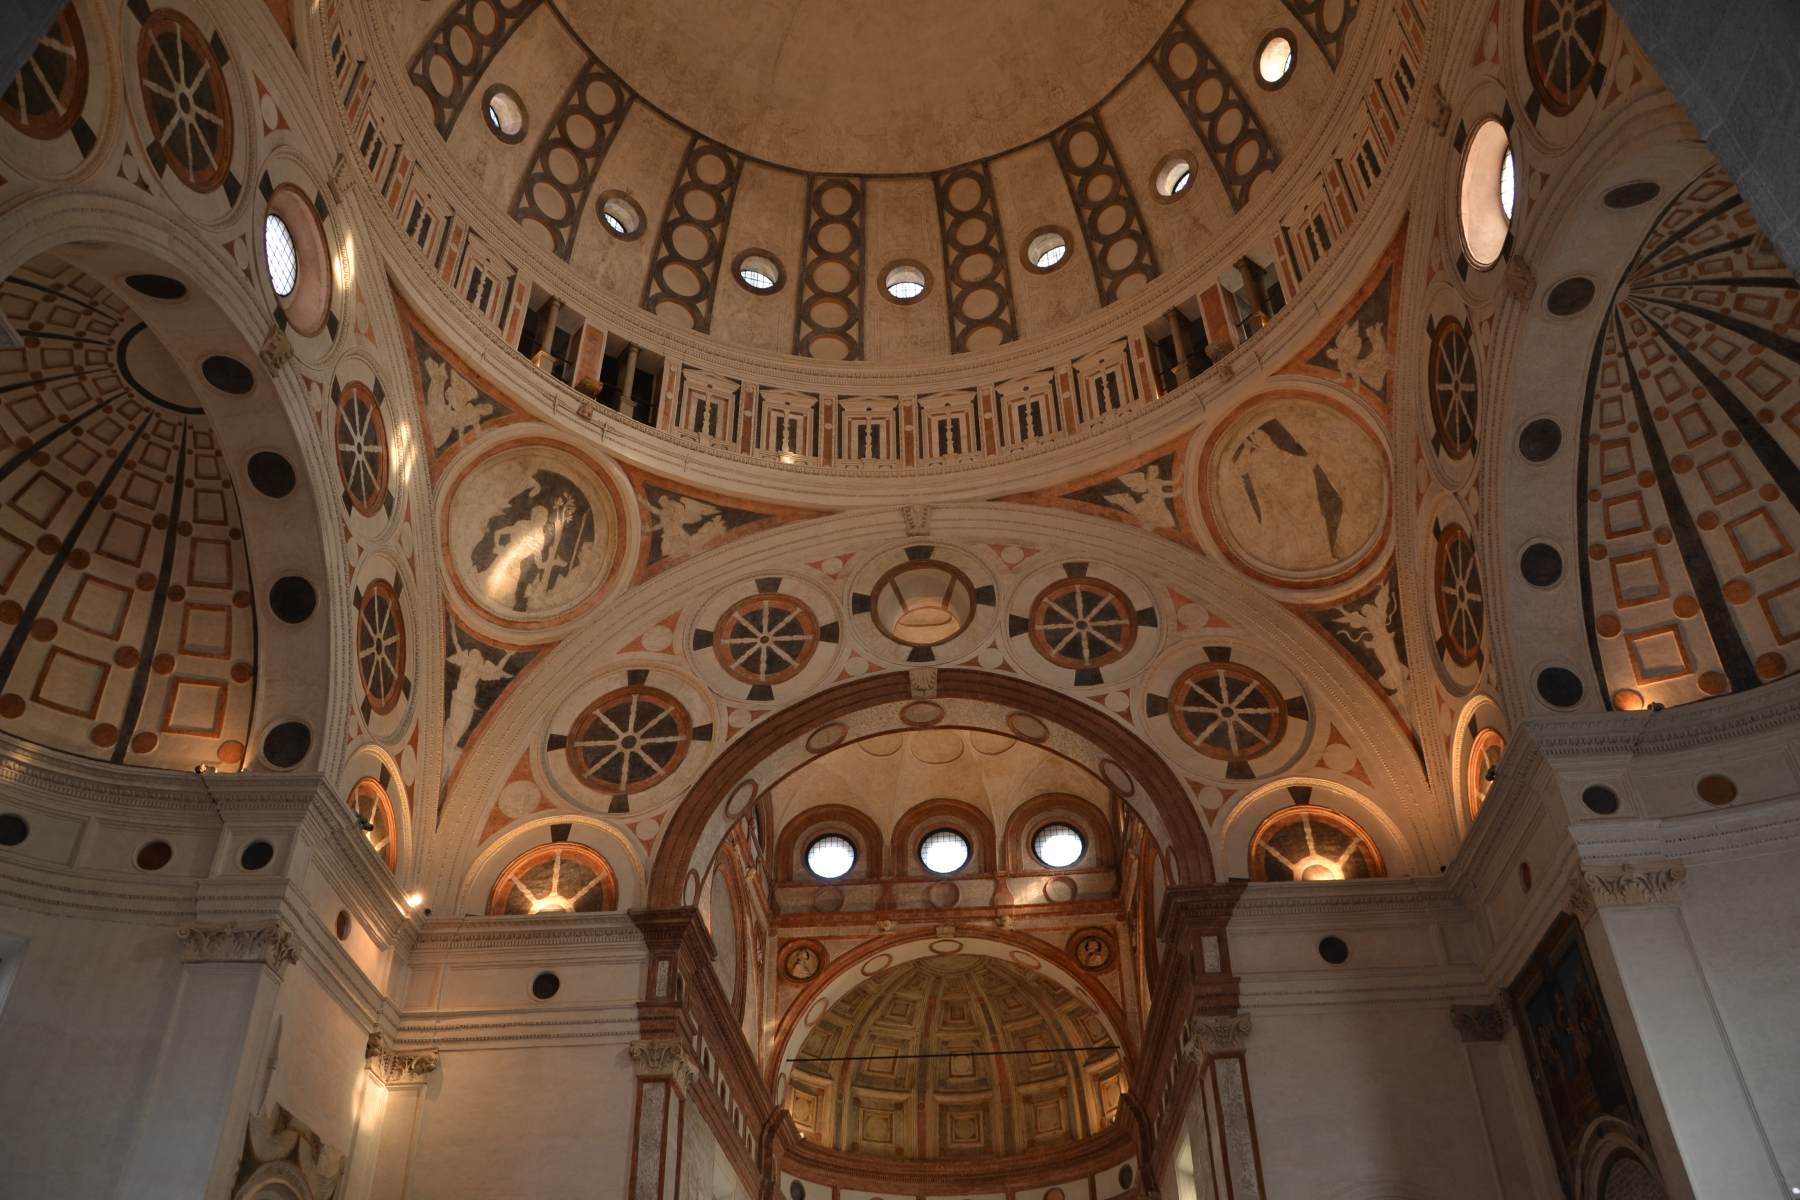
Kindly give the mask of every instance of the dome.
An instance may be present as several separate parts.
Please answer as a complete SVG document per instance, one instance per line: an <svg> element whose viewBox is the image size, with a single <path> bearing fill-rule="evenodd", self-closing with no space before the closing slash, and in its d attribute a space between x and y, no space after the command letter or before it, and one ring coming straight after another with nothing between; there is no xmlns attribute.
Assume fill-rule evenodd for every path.
<svg viewBox="0 0 1800 1200"><path fill-rule="evenodd" d="M1116 1119L1124 1076L1111 1031L1086 1001L1034 971L994 959L953 954L895 966L854 987L833 1003L791 1060L786 1107L809 1142L848 1153L902 1159L990 1158L1064 1146L1101 1132Z"/></svg>

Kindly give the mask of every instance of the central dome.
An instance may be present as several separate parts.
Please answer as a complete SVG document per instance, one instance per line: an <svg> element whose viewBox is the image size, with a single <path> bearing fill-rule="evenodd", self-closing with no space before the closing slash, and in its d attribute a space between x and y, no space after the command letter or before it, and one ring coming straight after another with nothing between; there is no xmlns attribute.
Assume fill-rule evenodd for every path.
<svg viewBox="0 0 1800 1200"><path fill-rule="evenodd" d="M791 1061L788 1108L802 1134L816 1144L848 1153L913 1160L982 1158L1054 1148L1098 1134L1116 1119L1122 1082L1121 1061L1106 1024L1084 1000L1033 970L989 958L958 954L903 963L857 985L832 1004Z"/></svg>
<svg viewBox="0 0 1800 1200"><path fill-rule="evenodd" d="M563 0L561 10L579 35L646 99L684 123L749 155L807 172L871 174L930 172L1007 150L1053 130L1099 102L1146 56L1181 5L1170 0L911 0L901 5L882 0L664 0L656 5L609 0Z"/></svg>

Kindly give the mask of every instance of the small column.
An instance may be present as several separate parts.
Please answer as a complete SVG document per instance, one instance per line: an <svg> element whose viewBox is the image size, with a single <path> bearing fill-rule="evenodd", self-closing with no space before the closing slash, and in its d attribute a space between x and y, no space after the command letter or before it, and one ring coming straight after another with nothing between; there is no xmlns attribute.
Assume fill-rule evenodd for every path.
<svg viewBox="0 0 1800 1200"><path fill-rule="evenodd" d="M366 1050L363 1108L358 1120L358 1139L367 1131L380 1135L368 1153L352 1156L344 1200L404 1200L424 1092L442 1060L437 1049L397 1051L390 1048L381 1032L371 1033Z"/></svg>
<svg viewBox="0 0 1800 1200"><path fill-rule="evenodd" d="M299 958L289 931L279 920L256 926L190 924L177 930L184 967L152 1078L142 1105L143 1118L122 1177L132 1180L132 1195L147 1200L189 1200L227 1195L238 1164L253 1093L284 970Z"/></svg>
<svg viewBox="0 0 1800 1200"><path fill-rule="evenodd" d="M1503 998L1489 1005L1453 1005L1449 1015L1467 1054L1502 1196L1507 1200L1532 1200L1557 1194L1561 1187L1541 1123L1533 1119L1536 1110L1519 1038Z"/></svg>
<svg viewBox="0 0 1800 1200"><path fill-rule="evenodd" d="M1171 373L1177 386L1193 376L1192 364L1195 357L1191 335L1186 322L1178 308L1167 309L1166 317L1170 324L1172 345L1177 360Z"/></svg>
<svg viewBox="0 0 1800 1200"><path fill-rule="evenodd" d="M1634 1026L1644 1057L1626 1053L1633 1074L1647 1067L1648 1079L1638 1079L1639 1091L1652 1093L1667 1123L1667 1135L1651 1120L1650 1136L1672 1192L1690 1191L1694 1197L1779 1197L1788 1193L1758 1114L1747 1091L1679 906L1687 868L1676 860L1639 865L1583 866L1571 882L1570 907L1582 921L1603 993L1617 1024ZM1687 1188L1676 1186L1683 1175Z"/></svg>
<svg viewBox="0 0 1800 1200"><path fill-rule="evenodd" d="M552 296L546 304L540 326L540 346L534 358L534 364L538 369L554 374L556 366L553 345L562 306L562 302L559 297Z"/></svg>
<svg viewBox="0 0 1800 1200"><path fill-rule="evenodd" d="M1263 1200L1266 1196L1244 1052L1253 1022L1247 1011L1220 1015L1201 1015L1190 1018L1184 1031L1182 1053L1200 1066L1199 1086L1208 1130L1208 1156L1216 1195L1230 1196L1235 1200Z"/></svg>
<svg viewBox="0 0 1800 1200"><path fill-rule="evenodd" d="M630 1200L661 1200L673 1196L678 1174L685 1093L697 1076L697 1069L684 1045L673 1038L636 1040L627 1048L637 1071L637 1080L627 1195Z"/></svg>

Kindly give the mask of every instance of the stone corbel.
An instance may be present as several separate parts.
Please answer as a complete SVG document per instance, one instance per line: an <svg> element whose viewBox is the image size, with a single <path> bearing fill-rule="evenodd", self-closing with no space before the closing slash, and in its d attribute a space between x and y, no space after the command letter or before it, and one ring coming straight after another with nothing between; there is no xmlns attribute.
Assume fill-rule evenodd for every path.
<svg viewBox="0 0 1800 1200"><path fill-rule="evenodd" d="M440 1065L440 1052L435 1049L396 1051L391 1048L382 1034L378 1031L370 1033L365 1051L366 1066L370 1073L388 1088L421 1087Z"/></svg>
<svg viewBox="0 0 1800 1200"><path fill-rule="evenodd" d="M910 537L921 537L930 533L932 508L929 504L916 503L902 505L900 510L906 533Z"/></svg>
<svg viewBox="0 0 1800 1200"><path fill-rule="evenodd" d="M908 673L911 698L915 700L929 700L937 698L939 686L937 668L910 668Z"/></svg>
<svg viewBox="0 0 1800 1200"><path fill-rule="evenodd" d="M1197 1015L1189 1019L1182 1032L1181 1051L1184 1056L1197 1063L1225 1055L1244 1053L1252 1027L1251 1015L1247 1012L1217 1015Z"/></svg>
<svg viewBox="0 0 1800 1200"><path fill-rule="evenodd" d="M181 959L184 963L262 963L280 976L287 965L297 962L299 955L294 939L283 923L278 920L260 926L242 927L235 924L182 926L175 931L182 944Z"/></svg>
<svg viewBox="0 0 1800 1200"><path fill-rule="evenodd" d="M1521 304L1529 304L1535 293L1537 285L1537 278L1535 270L1525 258L1515 254L1508 261L1503 280L1506 293Z"/></svg>
<svg viewBox="0 0 1800 1200"><path fill-rule="evenodd" d="M1487 1005L1452 1005L1450 1013L1452 1023L1464 1043L1498 1042L1504 1040L1510 1028L1510 1018L1507 1008L1499 1003Z"/></svg>
<svg viewBox="0 0 1800 1200"><path fill-rule="evenodd" d="M691 1088L698 1077L698 1069L687 1049L680 1041L673 1039L639 1039L629 1044L628 1052L639 1077L669 1077L683 1092Z"/></svg>
<svg viewBox="0 0 1800 1200"><path fill-rule="evenodd" d="M1452 108L1441 86L1433 82L1430 93L1423 107L1428 125L1435 134L1445 134L1451 126Z"/></svg>

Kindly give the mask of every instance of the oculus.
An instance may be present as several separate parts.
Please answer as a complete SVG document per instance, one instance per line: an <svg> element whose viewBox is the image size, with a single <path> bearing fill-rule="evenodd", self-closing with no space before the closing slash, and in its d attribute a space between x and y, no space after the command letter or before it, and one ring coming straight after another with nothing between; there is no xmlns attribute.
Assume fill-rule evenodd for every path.
<svg viewBox="0 0 1800 1200"><path fill-rule="evenodd" d="M843 878L855 865L857 854L854 844L846 837L840 834L827 834L813 840L807 848L805 858L808 869L818 878L832 880Z"/></svg>
<svg viewBox="0 0 1800 1200"><path fill-rule="evenodd" d="M1033 854L1041 864L1054 869L1068 868L1079 861L1085 852L1085 840L1080 832L1071 825L1059 822L1041 826L1033 836L1031 846Z"/></svg>
<svg viewBox="0 0 1800 1200"><path fill-rule="evenodd" d="M906 562L885 573L872 590L871 603L876 624L885 636L902 644L929 648L947 642L968 627L976 606L975 588L966 574L947 563L927 560Z"/></svg>
<svg viewBox="0 0 1800 1200"><path fill-rule="evenodd" d="M921 841L918 852L921 863L932 873L942 875L955 873L968 864L971 856L971 848L968 839L957 830L941 828L931 832Z"/></svg>
<svg viewBox="0 0 1800 1200"><path fill-rule="evenodd" d="M1515 162L1507 131L1497 118L1483 119L1469 139L1465 155L1460 190L1460 219L1468 262L1477 269L1489 269L1497 263L1506 247L1516 203Z"/></svg>
<svg viewBox="0 0 1800 1200"><path fill-rule="evenodd" d="M1257 72L1259 81L1265 86L1274 87L1284 82L1292 72L1295 60L1295 48L1293 40L1285 33L1271 34L1264 42L1257 57Z"/></svg>

